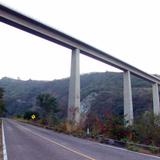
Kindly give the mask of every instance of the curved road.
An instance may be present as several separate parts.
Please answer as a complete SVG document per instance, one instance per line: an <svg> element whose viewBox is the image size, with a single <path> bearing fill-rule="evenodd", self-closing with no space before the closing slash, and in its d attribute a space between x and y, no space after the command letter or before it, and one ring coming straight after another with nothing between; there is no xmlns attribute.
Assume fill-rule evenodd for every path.
<svg viewBox="0 0 160 160"><path fill-rule="evenodd" d="M54 132L46 129L41 128L27 124L21 123L13 120L7 119L3 119L4 135L5 135L6 147L7 152L8 160L160 160L160 158L137 153L123 149L118 148L86 140L63 134Z"/></svg>

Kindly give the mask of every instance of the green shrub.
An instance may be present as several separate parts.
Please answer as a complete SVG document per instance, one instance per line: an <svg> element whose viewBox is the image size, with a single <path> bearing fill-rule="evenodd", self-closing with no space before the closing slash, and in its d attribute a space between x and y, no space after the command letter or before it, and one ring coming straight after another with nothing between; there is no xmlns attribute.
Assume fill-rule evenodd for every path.
<svg viewBox="0 0 160 160"><path fill-rule="evenodd" d="M61 122L53 128L55 129L55 130L59 132L62 132L66 133L67 129L66 124L65 122Z"/></svg>
<svg viewBox="0 0 160 160"><path fill-rule="evenodd" d="M22 115L18 115L20 114L16 115L16 118L22 118Z"/></svg>
<svg viewBox="0 0 160 160"><path fill-rule="evenodd" d="M155 154L159 153L160 152L160 148L153 146L149 146L149 151L150 151Z"/></svg>
<svg viewBox="0 0 160 160"><path fill-rule="evenodd" d="M136 120L133 126L134 130L135 133L133 138L135 141L139 141L140 143L150 145L160 146L160 116L157 116L150 112L146 112L137 120Z"/></svg>
<svg viewBox="0 0 160 160"><path fill-rule="evenodd" d="M136 146L131 144L128 144L127 147L127 149L133 151L138 152L139 151L139 147Z"/></svg>
<svg viewBox="0 0 160 160"><path fill-rule="evenodd" d="M45 118L43 118L39 120L39 123L46 126L47 125L48 125L47 119Z"/></svg>
<svg viewBox="0 0 160 160"><path fill-rule="evenodd" d="M39 119L39 113L37 112L32 111L28 111L24 113L23 118L28 120L32 119L32 115L35 115L36 118L34 119Z"/></svg>

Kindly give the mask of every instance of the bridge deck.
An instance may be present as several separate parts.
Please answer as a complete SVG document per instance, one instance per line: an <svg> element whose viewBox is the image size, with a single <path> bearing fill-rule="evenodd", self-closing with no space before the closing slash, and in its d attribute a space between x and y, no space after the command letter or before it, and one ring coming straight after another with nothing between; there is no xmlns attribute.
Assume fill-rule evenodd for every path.
<svg viewBox="0 0 160 160"><path fill-rule="evenodd" d="M12 26L40 37L58 44L68 48L70 49L74 49L76 48L80 49L81 53L85 55L93 58L110 65L115 67L124 71L129 71L133 74L150 82L160 84L160 79L157 77L149 74L131 65L100 50L75 38L72 37L62 32L48 26L44 24L26 16L13 10L6 7L7 6L0 5L0 21L4 23L8 24Z"/></svg>

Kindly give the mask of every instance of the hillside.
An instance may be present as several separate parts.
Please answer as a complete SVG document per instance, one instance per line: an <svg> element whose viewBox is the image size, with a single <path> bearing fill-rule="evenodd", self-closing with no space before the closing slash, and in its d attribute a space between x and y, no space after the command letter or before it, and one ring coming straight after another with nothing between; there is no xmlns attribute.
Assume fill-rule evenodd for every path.
<svg viewBox="0 0 160 160"><path fill-rule="evenodd" d="M102 116L106 112L111 112L115 114L123 114L123 78L122 73L110 72L105 72L103 73L93 73L81 75L81 111L86 114L91 111L97 113ZM35 102L37 94L38 95L41 93L49 93L57 97L61 111L60 116L65 117L67 112L68 94L69 79L65 79L50 81L35 81L31 80L25 81L12 79L5 77L0 80L0 87L4 88L5 92L5 101L8 112L8 115L22 114L26 111L30 109L36 109ZM152 100L151 85L150 83L140 79L132 76L132 80L133 98L135 115L137 116L146 110L152 110Z"/></svg>

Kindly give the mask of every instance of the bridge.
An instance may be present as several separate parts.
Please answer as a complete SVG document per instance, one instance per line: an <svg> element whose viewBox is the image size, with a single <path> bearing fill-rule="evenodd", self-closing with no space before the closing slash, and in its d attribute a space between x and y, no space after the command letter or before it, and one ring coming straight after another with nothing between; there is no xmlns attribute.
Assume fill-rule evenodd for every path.
<svg viewBox="0 0 160 160"><path fill-rule="evenodd" d="M71 66L71 70L69 90L68 109L68 120L78 124L80 120L80 84L79 57L80 53L110 65L123 71L123 84L124 106L124 112L125 118L128 122L128 125L132 125L134 120L133 113L132 89L131 86L131 74L150 82L152 84L153 106L153 111L155 115L160 114L159 95L159 91L158 87L160 84L160 79L157 77L149 74L131 65L96 48L90 45L68 35L49 26L39 22L7 7L3 5L0 5L0 21L14 27L40 37L47 40L67 48L71 49L72 53Z"/></svg>

